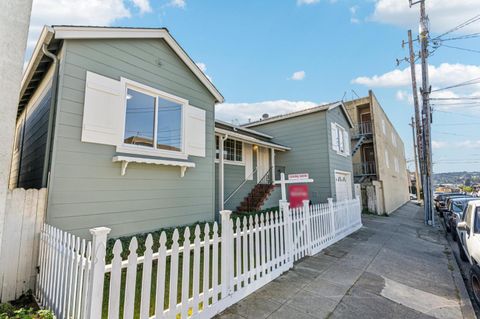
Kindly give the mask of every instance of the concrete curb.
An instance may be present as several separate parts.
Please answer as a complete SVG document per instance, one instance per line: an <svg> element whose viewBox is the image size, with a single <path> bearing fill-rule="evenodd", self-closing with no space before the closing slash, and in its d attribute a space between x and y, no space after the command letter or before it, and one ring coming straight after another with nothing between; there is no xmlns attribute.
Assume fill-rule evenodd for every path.
<svg viewBox="0 0 480 319"><path fill-rule="evenodd" d="M448 250L449 254L447 256L449 263L455 268L451 272L454 282L459 294L460 302L460 306L463 318L470 318L474 319L477 318L468 292L459 267L457 262L459 262L454 254L450 245L447 240L447 242L445 246ZM442 222L442 227L444 227L443 224Z"/></svg>

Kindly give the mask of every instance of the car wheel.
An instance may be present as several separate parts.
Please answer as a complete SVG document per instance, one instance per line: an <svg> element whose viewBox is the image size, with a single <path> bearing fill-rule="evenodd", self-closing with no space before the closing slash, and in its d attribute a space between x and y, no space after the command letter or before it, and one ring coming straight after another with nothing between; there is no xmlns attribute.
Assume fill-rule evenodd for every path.
<svg viewBox="0 0 480 319"><path fill-rule="evenodd" d="M477 265L473 265L470 270L470 284L475 301L479 306L480 304L480 267Z"/></svg>
<svg viewBox="0 0 480 319"><path fill-rule="evenodd" d="M466 261L468 261L468 259L467 255L466 255L460 240L457 241L457 242L459 250L461 260Z"/></svg>

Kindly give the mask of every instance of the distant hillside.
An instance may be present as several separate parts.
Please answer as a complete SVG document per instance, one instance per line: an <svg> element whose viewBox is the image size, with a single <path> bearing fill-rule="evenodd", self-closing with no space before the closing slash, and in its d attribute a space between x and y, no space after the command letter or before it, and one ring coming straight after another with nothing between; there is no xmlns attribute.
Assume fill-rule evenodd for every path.
<svg viewBox="0 0 480 319"><path fill-rule="evenodd" d="M474 183L480 183L480 172L449 172L447 173L437 173L433 175L434 184L462 184L468 186Z"/></svg>

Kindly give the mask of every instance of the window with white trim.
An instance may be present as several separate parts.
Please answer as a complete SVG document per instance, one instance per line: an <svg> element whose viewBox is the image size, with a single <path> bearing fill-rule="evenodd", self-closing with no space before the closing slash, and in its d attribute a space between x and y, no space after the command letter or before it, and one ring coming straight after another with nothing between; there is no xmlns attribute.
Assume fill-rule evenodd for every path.
<svg viewBox="0 0 480 319"><path fill-rule="evenodd" d="M398 172L399 172L399 163L398 158L395 157L394 159L395 171Z"/></svg>
<svg viewBox="0 0 480 319"><path fill-rule="evenodd" d="M350 141L348 131L337 123L331 123L332 145L332 149L337 152L337 154L341 155L346 156L350 155Z"/></svg>
<svg viewBox="0 0 480 319"><path fill-rule="evenodd" d="M149 92L141 91L131 88L127 88L125 125L123 141L126 144L178 152L182 152L182 105Z"/></svg>
<svg viewBox="0 0 480 319"><path fill-rule="evenodd" d="M186 167L194 167L194 163L181 162L177 159L186 160L191 156L206 157L206 110L190 105L188 100L146 85L125 78L115 79L87 71L84 102L81 141L84 142L115 146L116 152L122 154L122 173L128 165L128 158L138 162L141 158L136 155L158 158L162 158L155 163L163 165L173 165L182 167L182 177Z"/></svg>
<svg viewBox="0 0 480 319"><path fill-rule="evenodd" d="M387 150L385 150L385 163L387 168L390 168L389 161L389 155Z"/></svg>
<svg viewBox="0 0 480 319"><path fill-rule="evenodd" d="M243 142L229 138L224 141L224 160L226 161L239 163L243 163ZM219 159L220 149L220 137L216 135L216 159L218 160Z"/></svg>
<svg viewBox="0 0 480 319"><path fill-rule="evenodd" d="M382 130L384 135L386 136L386 126L385 121L386 120L382 119Z"/></svg>

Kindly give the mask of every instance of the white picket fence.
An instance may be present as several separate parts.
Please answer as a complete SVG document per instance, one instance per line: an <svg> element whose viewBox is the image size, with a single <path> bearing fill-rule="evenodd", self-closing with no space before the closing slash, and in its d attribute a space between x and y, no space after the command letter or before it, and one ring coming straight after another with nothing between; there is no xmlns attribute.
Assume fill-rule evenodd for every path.
<svg viewBox="0 0 480 319"><path fill-rule="evenodd" d="M279 276L293 266L293 262L305 256L315 254L361 227L360 202L356 199L338 203L329 203L310 206L305 202L303 207L290 209L287 203L281 203L280 212L262 214L247 218L232 220L229 211L221 211L221 235L215 222L211 228L207 223L203 230L197 225L194 230L193 241L188 226L181 238L176 228L169 245L164 231L155 246L151 233L145 239L143 256L137 255L138 241L135 236L130 241L127 259L122 258L123 247L120 240L115 241L111 265L105 262L107 236L110 229L102 227L91 230L93 239L90 243L46 224L42 233L36 296L42 305L54 311L58 318L210 318Z"/></svg>

